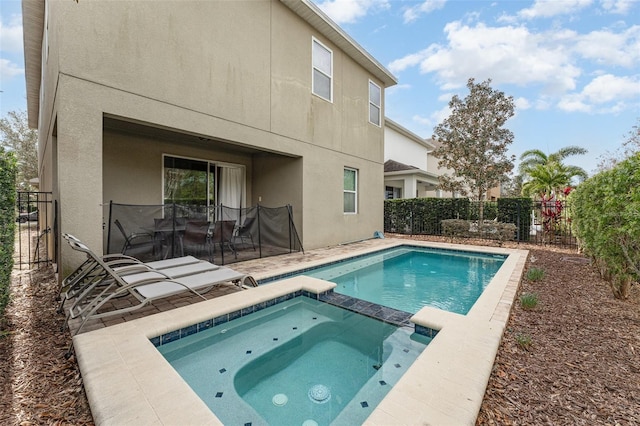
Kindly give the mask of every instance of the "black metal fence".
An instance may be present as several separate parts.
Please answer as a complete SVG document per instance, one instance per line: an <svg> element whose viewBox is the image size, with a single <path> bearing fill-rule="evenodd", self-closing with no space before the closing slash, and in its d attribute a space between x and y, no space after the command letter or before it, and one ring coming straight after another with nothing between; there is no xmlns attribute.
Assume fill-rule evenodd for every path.
<svg viewBox="0 0 640 426"><path fill-rule="evenodd" d="M459 237L487 239L495 239L499 233L480 232L484 229L492 229L491 223L515 224L515 230L511 241L576 248L578 243L571 229L571 219L566 200L536 201L526 198L504 198L489 202L476 202L461 198L455 199L421 198L415 199L385 200L384 215L384 232L414 235L445 235L443 228L443 221L453 219L468 221L468 228ZM479 226L481 210L484 226Z"/></svg>
<svg viewBox="0 0 640 426"><path fill-rule="evenodd" d="M105 252L127 254L146 261L190 255L222 264L289 253L303 250L293 219L292 207L288 205L274 208L260 206L238 209L220 205L214 206L197 206L173 204L155 205L125 205L111 202L109 206Z"/></svg>
<svg viewBox="0 0 640 426"><path fill-rule="evenodd" d="M55 254L50 251L46 236L52 232L52 228L56 222L55 211L51 192L40 192L18 191L16 199L16 248L14 252L14 267L21 269L27 269L44 264L50 264L53 260Z"/></svg>

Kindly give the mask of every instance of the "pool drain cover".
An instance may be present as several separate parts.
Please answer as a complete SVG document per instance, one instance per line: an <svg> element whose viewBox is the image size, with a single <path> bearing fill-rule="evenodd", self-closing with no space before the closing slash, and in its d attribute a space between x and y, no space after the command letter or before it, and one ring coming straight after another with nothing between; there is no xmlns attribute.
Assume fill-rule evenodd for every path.
<svg viewBox="0 0 640 426"><path fill-rule="evenodd" d="M273 404L277 406L281 406L285 405L288 401L288 397L284 394L276 394L272 399Z"/></svg>
<svg viewBox="0 0 640 426"><path fill-rule="evenodd" d="M318 426L318 423L312 419L306 419L302 424L302 426Z"/></svg>
<svg viewBox="0 0 640 426"><path fill-rule="evenodd" d="M330 389L326 385L317 384L310 388L308 395L312 402L316 403L321 404L325 403L329 401L331 397Z"/></svg>

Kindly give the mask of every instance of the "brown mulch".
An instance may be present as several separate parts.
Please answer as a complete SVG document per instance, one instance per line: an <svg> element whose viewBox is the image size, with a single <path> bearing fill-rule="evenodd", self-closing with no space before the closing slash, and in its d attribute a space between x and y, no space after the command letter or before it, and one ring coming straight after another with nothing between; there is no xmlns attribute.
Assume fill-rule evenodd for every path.
<svg viewBox="0 0 640 426"><path fill-rule="evenodd" d="M501 344L477 422L482 425L567 424L602 425L640 425L640 289L635 284L630 299L623 301L614 299L607 283L603 281L585 258L573 251L523 245L513 246L531 250L526 268L535 267L545 270L544 278L536 283L523 278L518 294L536 293L539 305L533 310L525 310L516 302ZM64 355L70 342L69 334L60 330L62 319L56 312L55 296L58 288L50 268L14 273L12 288L13 299L0 323L0 387L0 425L89 425L93 423L75 359L65 359ZM517 344L525 337L531 338L531 345L526 349Z"/></svg>

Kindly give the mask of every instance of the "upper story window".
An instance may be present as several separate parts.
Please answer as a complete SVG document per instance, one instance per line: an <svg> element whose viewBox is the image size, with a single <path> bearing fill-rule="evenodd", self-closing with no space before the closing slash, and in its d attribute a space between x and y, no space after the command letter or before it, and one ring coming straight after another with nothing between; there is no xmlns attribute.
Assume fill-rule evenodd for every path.
<svg viewBox="0 0 640 426"><path fill-rule="evenodd" d="M312 81L312 92L317 95L331 102L332 102L332 82L333 62L332 51L314 38L312 40L312 64L313 68Z"/></svg>
<svg viewBox="0 0 640 426"><path fill-rule="evenodd" d="M353 214L357 213L357 170L345 167L344 170L343 191L344 197L344 210L343 210L345 214Z"/></svg>
<svg viewBox="0 0 640 426"><path fill-rule="evenodd" d="M381 126L381 88L377 85L371 81L369 81L369 121L377 126Z"/></svg>

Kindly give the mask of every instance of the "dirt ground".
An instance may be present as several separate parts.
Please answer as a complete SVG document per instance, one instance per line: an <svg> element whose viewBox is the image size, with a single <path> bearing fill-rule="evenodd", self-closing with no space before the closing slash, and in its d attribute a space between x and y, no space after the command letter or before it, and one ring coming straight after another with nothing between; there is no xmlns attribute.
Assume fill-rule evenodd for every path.
<svg viewBox="0 0 640 426"><path fill-rule="evenodd" d="M524 310L516 300L500 347L477 421L478 425L564 425L568 424L601 425L640 425L640 288L635 284L630 299L623 301L614 299L607 283L603 281L585 258L572 251L519 245L531 251L525 270L532 267L544 270L544 277L535 283L523 278L518 294L533 293L537 294L538 304L534 310ZM64 355L70 342L68 333L61 332L62 317L56 311L57 286L49 267L37 270L14 273L12 287L13 299L0 323L0 425L93 425L75 358L65 359ZM528 340L532 343L526 348L518 344Z"/></svg>

